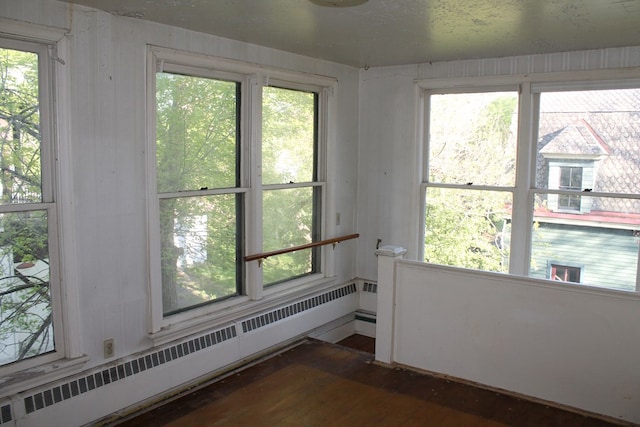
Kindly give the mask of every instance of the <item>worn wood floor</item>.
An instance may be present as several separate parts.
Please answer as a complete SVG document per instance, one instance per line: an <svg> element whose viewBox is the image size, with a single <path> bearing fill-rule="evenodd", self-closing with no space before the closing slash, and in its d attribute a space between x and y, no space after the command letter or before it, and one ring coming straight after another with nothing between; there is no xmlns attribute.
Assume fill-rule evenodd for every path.
<svg viewBox="0 0 640 427"><path fill-rule="evenodd" d="M320 426L465 426L598 427L619 425L506 395L403 369L386 367L373 363L374 340L366 337L354 336L336 345L310 340L287 351L158 408L121 423L120 427L147 426L281 426L285 427Z"/></svg>

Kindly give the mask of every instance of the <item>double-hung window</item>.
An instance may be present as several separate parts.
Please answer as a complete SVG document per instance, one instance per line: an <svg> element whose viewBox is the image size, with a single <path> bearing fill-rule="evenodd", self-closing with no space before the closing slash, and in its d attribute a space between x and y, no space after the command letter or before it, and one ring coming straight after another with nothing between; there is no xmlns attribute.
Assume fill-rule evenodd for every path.
<svg viewBox="0 0 640 427"><path fill-rule="evenodd" d="M607 80L607 72L591 73L585 81L553 80L548 76L505 77L513 88L474 86L471 78L466 83L437 81L437 87L429 87L429 81L421 82L425 108L424 215L422 257L427 262L466 268L509 273L628 291L638 291L640 208L640 93L640 83L630 72L616 71L617 80Z"/></svg>
<svg viewBox="0 0 640 427"><path fill-rule="evenodd" d="M42 44L18 40L0 39L0 373L11 372L58 359L64 355L62 330L57 248L57 219L53 164L53 125L52 112L53 74L49 51L52 47Z"/></svg>
<svg viewBox="0 0 640 427"><path fill-rule="evenodd" d="M315 247L270 256L262 260L245 262L245 256L304 246L320 240L323 232L323 208L326 196L324 164L328 100L333 82L329 79L260 68L247 64L154 48L149 49L150 155L149 159L150 223L151 273L153 330L157 331L168 322L174 323L241 302L262 299L268 290L305 286L324 276L322 250Z"/></svg>

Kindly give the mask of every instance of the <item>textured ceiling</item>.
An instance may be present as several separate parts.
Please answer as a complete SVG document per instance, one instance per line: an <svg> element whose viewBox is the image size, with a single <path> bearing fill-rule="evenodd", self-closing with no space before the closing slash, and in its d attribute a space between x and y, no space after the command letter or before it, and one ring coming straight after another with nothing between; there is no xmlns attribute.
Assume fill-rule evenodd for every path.
<svg viewBox="0 0 640 427"><path fill-rule="evenodd" d="M505 56L640 45L640 0L372 0L360 6L332 8L319 6L306 0L65 0L69 2L105 10L112 13L161 23L359 67L396 65L472 58Z"/></svg>

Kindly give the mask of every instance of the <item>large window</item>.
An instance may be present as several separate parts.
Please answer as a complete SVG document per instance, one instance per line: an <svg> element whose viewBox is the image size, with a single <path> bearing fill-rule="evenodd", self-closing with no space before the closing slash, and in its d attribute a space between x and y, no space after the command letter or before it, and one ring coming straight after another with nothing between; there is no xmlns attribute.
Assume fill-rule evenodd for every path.
<svg viewBox="0 0 640 427"><path fill-rule="evenodd" d="M455 90L425 88L425 169L423 185L425 201L423 257L424 261L460 267L517 274L622 290L637 291L640 217L640 182L638 178L640 159L640 83L636 80L536 83L513 80L514 90L469 87L463 90L458 83Z"/></svg>
<svg viewBox="0 0 640 427"><path fill-rule="evenodd" d="M154 330L158 330L165 318L199 308L210 312L210 303L262 298L265 290L304 285L322 276L321 249L304 249L245 264L244 256L296 247L320 240L322 232L322 210L325 186L321 155L324 146L322 126L328 90L312 78L292 75L262 76L253 66L182 54L154 48L150 50L154 136L151 142L151 190L156 202L151 206L152 292L161 289L161 297L155 296L154 315ZM328 79L320 78L321 83L329 83Z"/></svg>
<svg viewBox="0 0 640 427"><path fill-rule="evenodd" d="M56 210L52 174L52 148L50 95L52 90L47 46L20 41L0 39L0 365L20 369L60 357L56 350L62 346L61 338L56 246Z"/></svg>

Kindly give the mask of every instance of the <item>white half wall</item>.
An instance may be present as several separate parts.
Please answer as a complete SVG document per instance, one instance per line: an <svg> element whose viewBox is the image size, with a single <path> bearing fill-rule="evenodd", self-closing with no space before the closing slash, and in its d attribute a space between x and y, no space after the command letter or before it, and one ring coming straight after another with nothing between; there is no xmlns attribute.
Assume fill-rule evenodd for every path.
<svg viewBox="0 0 640 427"><path fill-rule="evenodd" d="M499 274L463 270L403 260L396 263L395 322L393 361L402 364L471 381L595 413L636 423L640 423L640 326L640 297L626 293L560 284L550 284L545 281Z"/></svg>

